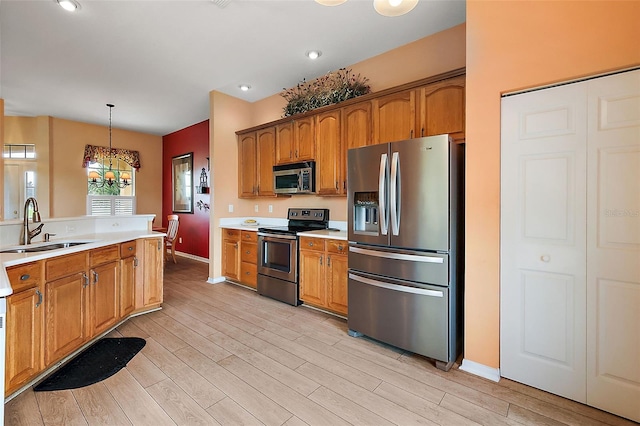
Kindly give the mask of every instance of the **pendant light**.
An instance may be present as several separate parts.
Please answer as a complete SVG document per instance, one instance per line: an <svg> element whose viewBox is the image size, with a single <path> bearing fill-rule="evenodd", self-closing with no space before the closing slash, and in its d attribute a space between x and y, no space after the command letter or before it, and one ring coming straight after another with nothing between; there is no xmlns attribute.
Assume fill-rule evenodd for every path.
<svg viewBox="0 0 640 426"><path fill-rule="evenodd" d="M96 170L92 170L89 174L88 179L91 186L96 188L109 187L115 186L119 188L123 188L130 185L131 175L127 172L120 173L120 180L116 179L115 173L112 169L112 108L116 105L110 104L106 104L109 109L109 169L104 173L104 177L101 179L99 174Z"/></svg>

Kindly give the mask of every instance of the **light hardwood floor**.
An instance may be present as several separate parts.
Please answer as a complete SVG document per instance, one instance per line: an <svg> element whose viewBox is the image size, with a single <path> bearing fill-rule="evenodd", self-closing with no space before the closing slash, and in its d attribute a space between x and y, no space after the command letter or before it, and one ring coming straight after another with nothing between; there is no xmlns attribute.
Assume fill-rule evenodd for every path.
<svg viewBox="0 0 640 426"><path fill-rule="evenodd" d="M69 391L41 392L25 391L6 405L5 425L241 425L412 425L521 425L627 425L636 424L607 413L504 379L496 383L462 372L455 366L447 373L437 370L429 360L365 338L352 338L347 335L346 321L305 307L294 307L259 296L253 291L231 284L206 284L208 265L180 257L178 264L168 263L165 272L165 288L163 310L131 319L112 332L112 336L134 336L146 338L147 344L125 369L103 382L84 388Z"/></svg>

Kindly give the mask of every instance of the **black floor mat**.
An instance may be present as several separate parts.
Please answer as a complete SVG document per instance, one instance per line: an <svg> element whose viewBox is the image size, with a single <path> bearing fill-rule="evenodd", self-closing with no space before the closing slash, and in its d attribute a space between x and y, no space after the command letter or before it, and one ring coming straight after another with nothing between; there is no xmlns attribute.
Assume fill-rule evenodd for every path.
<svg viewBox="0 0 640 426"><path fill-rule="evenodd" d="M147 343L143 338L103 338L86 349L35 387L33 391L50 391L81 388L101 381L115 374L129 362Z"/></svg>

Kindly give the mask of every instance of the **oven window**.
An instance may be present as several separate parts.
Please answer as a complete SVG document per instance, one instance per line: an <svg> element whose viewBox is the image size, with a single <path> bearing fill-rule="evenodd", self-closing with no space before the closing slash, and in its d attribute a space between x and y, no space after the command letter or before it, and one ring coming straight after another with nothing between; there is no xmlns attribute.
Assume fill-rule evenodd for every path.
<svg viewBox="0 0 640 426"><path fill-rule="evenodd" d="M298 185L298 173L290 173L292 174L279 175L275 175L275 187L279 189L297 189Z"/></svg>
<svg viewBox="0 0 640 426"><path fill-rule="evenodd" d="M291 243L289 242L264 241L264 266L271 269L282 271L288 273L291 271Z"/></svg>

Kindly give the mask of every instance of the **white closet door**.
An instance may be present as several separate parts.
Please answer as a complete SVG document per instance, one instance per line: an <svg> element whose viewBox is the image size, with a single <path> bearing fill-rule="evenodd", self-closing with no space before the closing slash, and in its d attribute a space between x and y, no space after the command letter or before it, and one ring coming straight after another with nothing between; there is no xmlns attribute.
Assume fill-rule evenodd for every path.
<svg viewBox="0 0 640 426"><path fill-rule="evenodd" d="M587 275L587 404L640 422L640 70L592 80L588 82L588 148Z"/></svg>
<svg viewBox="0 0 640 426"><path fill-rule="evenodd" d="M586 83L580 83L502 98L501 163L501 375L508 378L582 402L586 402L586 311L586 143Z"/></svg>

